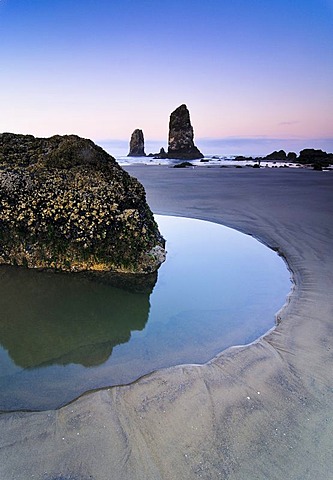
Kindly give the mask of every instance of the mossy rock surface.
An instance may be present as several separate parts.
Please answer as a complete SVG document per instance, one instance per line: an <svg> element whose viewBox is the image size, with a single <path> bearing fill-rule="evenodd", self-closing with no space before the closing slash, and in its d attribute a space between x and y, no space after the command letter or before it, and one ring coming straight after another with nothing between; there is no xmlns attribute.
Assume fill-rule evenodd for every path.
<svg viewBox="0 0 333 480"><path fill-rule="evenodd" d="M110 155L91 141L72 135L47 138L36 138L30 135L19 135L7 133L0 135L0 263L69 271L106 271L140 273L155 272L164 259L164 240L159 232L151 211L147 203L143 186L123 170Z"/></svg>

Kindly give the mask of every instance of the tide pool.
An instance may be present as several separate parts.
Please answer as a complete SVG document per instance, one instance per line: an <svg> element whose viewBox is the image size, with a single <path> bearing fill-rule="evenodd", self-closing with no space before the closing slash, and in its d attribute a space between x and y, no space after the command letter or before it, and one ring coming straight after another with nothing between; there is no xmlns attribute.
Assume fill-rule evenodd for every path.
<svg viewBox="0 0 333 480"><path fill-rule="evenodd" d="M41 272L6 266L0 268L0 410L44 410L61 406L87 391L92 389L129 383L157 369L185 363L204 363L229 346L250 343L274 326L275 315L285 302L291 286L289 273L283 260L274 252L251 237L217 224L191 219L156 215L155 217L166 240L167 260L159 269L157 282L151 293L136 293L75 275Z"/></svg>

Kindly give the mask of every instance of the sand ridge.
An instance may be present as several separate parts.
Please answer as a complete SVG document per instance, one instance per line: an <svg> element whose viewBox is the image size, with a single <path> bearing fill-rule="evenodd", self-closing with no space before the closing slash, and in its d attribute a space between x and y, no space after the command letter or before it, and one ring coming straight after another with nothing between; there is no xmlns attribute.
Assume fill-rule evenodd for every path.
<svg viewBox="0 0 333 480"><path fill-rule="evenodd" d="M55 411L35 413L5 413L0 416L0 480L43 479L54 480L191 479L195 478L240 480L257 479L330 479L333 460L332 426L333 396L332 388L333 288L333 173L304 170L212 168L178 169L157 166L133 167L125 168L145 185L149 205L155 213L189 216L218 222L253 235L285 256L294 278L295 289L286 306L279 314L279 324L276 329L249 346L231 348L204 365L185 365L159 371L146 376L129 386L106 389L85 395L67 406Z"/></svg>

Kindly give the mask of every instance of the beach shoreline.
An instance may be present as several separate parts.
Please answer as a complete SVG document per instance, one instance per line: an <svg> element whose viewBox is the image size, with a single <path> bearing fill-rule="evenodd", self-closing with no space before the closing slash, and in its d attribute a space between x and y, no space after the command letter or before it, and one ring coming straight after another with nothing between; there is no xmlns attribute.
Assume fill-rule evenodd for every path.
<svg viewBox="0 0 333 480"><path fill-rule="evenodd" d="M286 304L278 313L277 327L248 346L231 347L204 365L185 365L173 367L150 374L127 386L110 388L87 394L59 410L36 413L7 413L0 415L1 440L0 459L0 478L5 480L33 478L54 480L59 478L92 479L162 479L183 478L269 479L330 478L333 459L331 433L333 404L332 387L333 356L331 348L333 336L332 312L333 258L331 243L333 236L333 176L331 172L317 172L306 169L245 169L227 168L174 169L162 166L128 166L125 170L142 182L146 190L148 202L154 213L197 218L223 224L253 236L283 256L292 272L294 286Z"/></svg>

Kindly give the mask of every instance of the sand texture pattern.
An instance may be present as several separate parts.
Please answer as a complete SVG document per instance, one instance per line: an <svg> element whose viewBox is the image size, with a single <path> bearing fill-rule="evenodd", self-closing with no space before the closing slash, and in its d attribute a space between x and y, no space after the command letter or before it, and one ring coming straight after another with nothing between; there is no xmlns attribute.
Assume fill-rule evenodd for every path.
<svg viewBox="0 0 333 480"><path fill-rule="evenodd" d="M127 171L138 178L146 188L148 203L155 213L189 216L218 222L253 235L285 256L293 275L295 287L287 305L279 314L277 328L251 345L227 350L205 365L188 365L162 370L147 376L128 386L111 388L87 394L58 411L5 413L0 416L0 480L126 480L187 480L200 479L257 480L306 479L327 480L332 478L333 452L333 247L333 173L304 170L212 168L177 169L158 167L128 167Z"/></svg>

